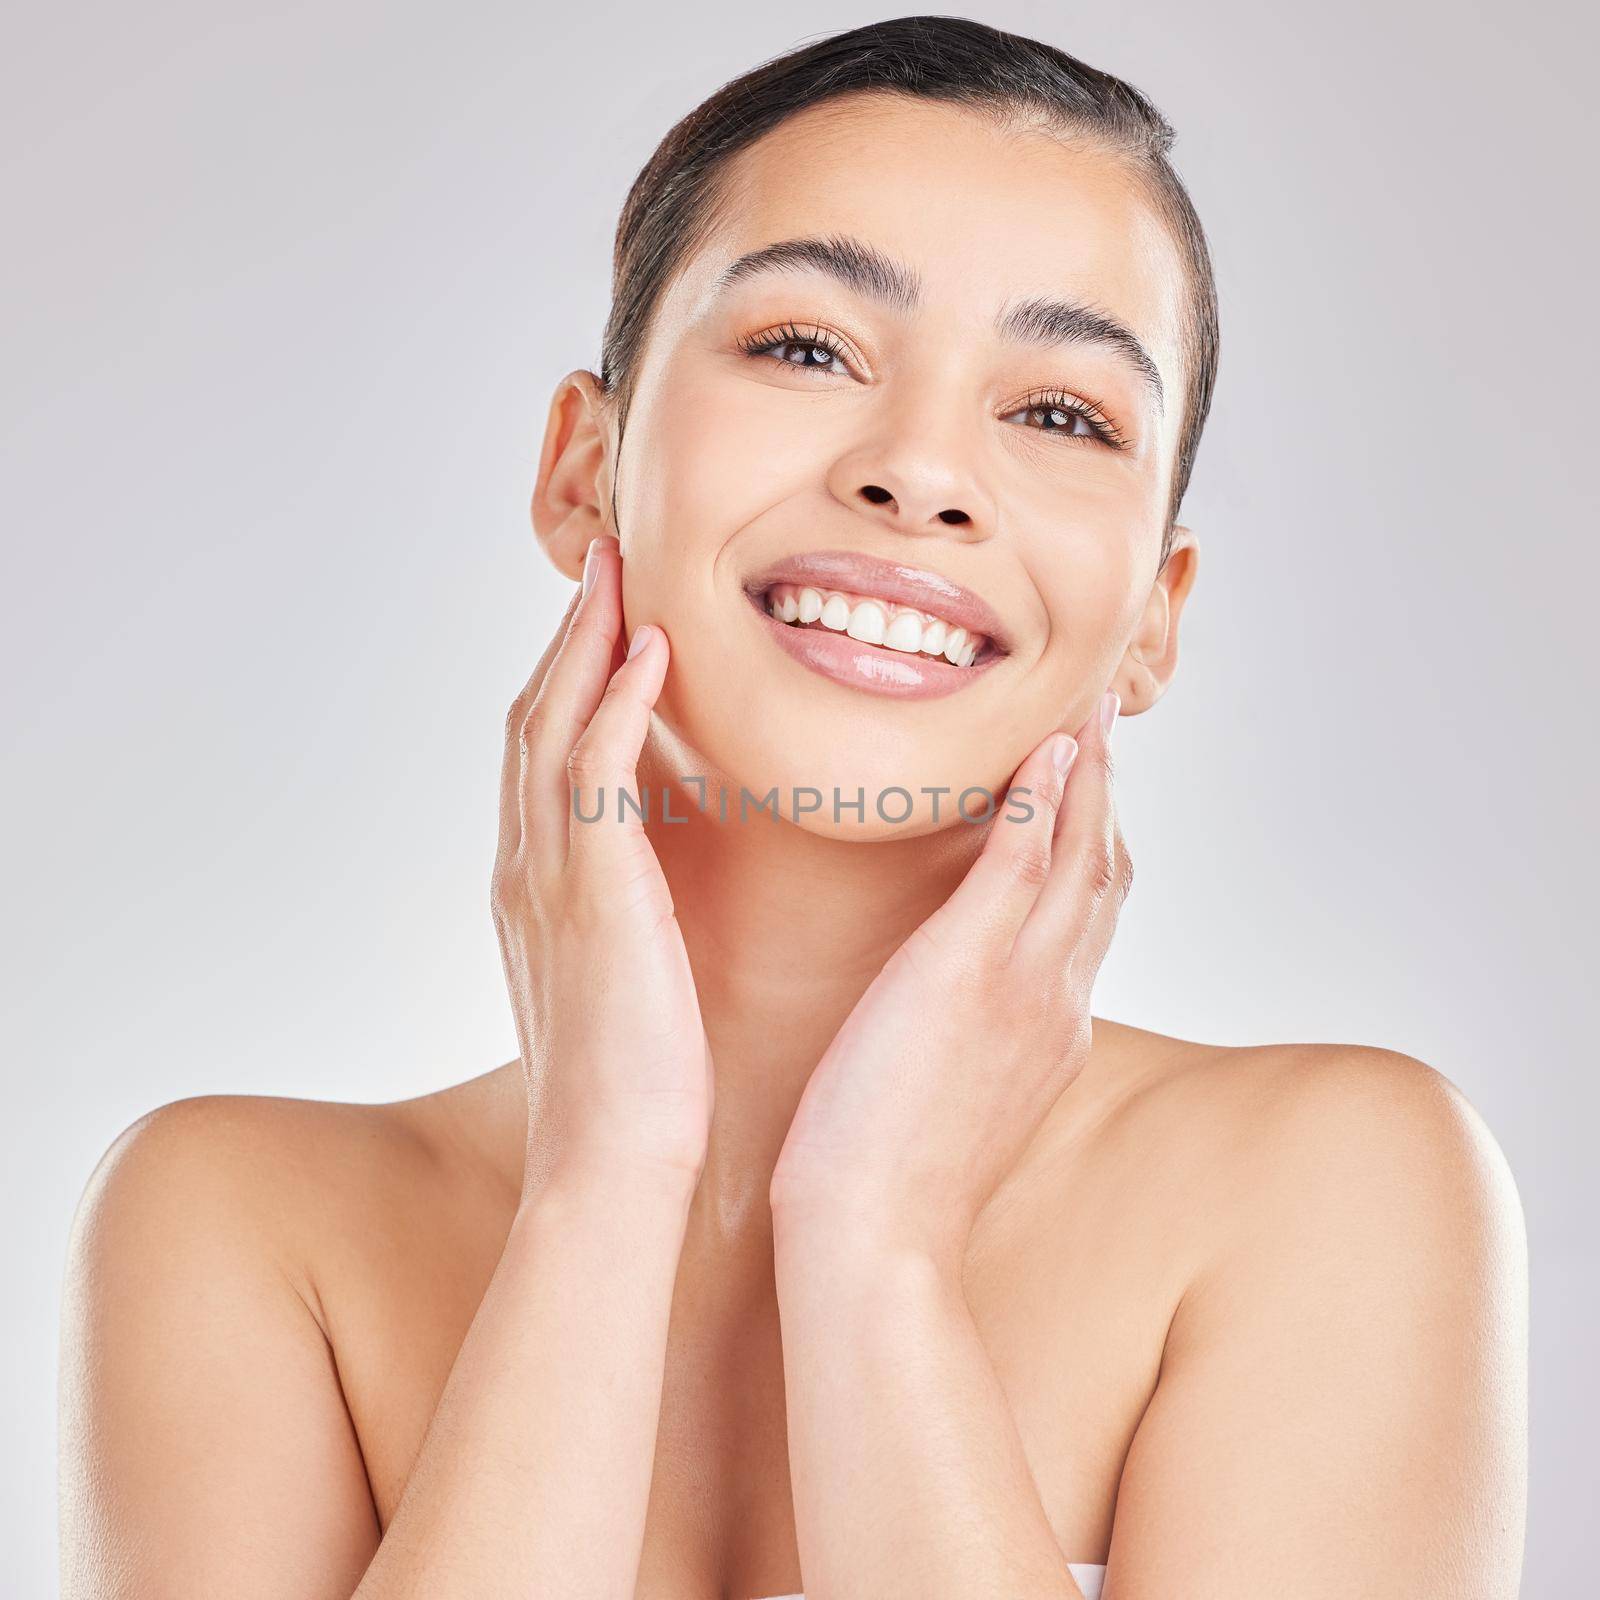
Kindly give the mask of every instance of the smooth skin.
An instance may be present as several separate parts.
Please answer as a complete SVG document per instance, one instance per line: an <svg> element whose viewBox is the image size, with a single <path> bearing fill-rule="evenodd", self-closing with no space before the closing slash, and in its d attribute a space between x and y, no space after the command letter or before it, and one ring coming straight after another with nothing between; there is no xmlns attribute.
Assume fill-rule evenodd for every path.
<svg viewBox="0 0 1600 1600"><path fill-rule="evenodd" d="M1497 1600L1517 1594L1526 1483L1526 1240L1514 1182L1482 1119L1440 1071L1395 1051L1336 1043L1235 1047L1168 1038L1090 1015L1092 988L1132 879L1098 707L1148 711L1170 683L1198 549L1191 530L1157 563L1181 369L1176 258L1113 157L946 108L867 95L795 117L740 157L726 210L658 307L624 443L592 373L570 374L553 398L532 514L556 568L587 578L507 719L493 899L520 1059L433 1095L378 1106L215 1095L165 1105L123 1131L91 1177L73 1231L62 1357L63 1594L84 1597L640 1596L640 1600L1077 1595L1066 1561L1107 1564L1106 1600L1414 1595ZM981 592L1013 629L1013 654L954 697L896 704L817 678L762 638L739 578L787 551L841 545L929 566ZM743 784L1028 786L1029 821L865 829L820 815L780 826L571 821L572 790L643 789L691 771ZM1167 379L1164 410L1098 349L1001 346L990 318L1013 295L1087 296L1139 332ZM724 264L756 245L802 235L860 237L917 270L922 305L893 311L810 269L709 291ZM1048 435L1019 403L1045 384L1092 395L1133 447ZM854 359L807 371L737 341L786 322L833 331ZM1060 732L1077 744L1063 785L1048 756Z"/></svg>

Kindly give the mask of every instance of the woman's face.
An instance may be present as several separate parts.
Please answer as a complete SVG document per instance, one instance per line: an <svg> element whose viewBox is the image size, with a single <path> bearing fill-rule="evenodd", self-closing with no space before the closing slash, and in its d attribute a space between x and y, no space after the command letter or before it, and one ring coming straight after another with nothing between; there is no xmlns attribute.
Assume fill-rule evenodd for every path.
<svg viewBox="0 0 1600 1600"><path fill-rule="evenodd" d="M825 802L801 824L825 835L903 837L956 823L955 797L976 786L1000 798L1019 762L1055 727L1077 731L1106 687L1116 685L1129 712L1146 708L1174 667L1177 614L1194 568L1188 531L1158 582L1157 561L1184 395L1180 330L1186 284L1176 247L1114 158L1035 132L1007 134L960 108L876 94L811 108L749 147L729 169L720 224L657 304L619 459L609 436L628 625L658 622L671 640L671 665L657 711L701 774L762 794L776 786L787 816L795 789L819 790ZM802 638L757 607L750 587L791 561L821 552L867 558L864 573L822 568L790 589L843 590L859 640L817 624ZM887 568L913 569L960 590L997 623L995 646L968 666L948 661L927 618L901 622L893 649L859 605L877 593L885 630L905 605L948 622L972 619L939 588L888 593ZM791 250L786 266L723 274L749 252L797 239L843 246L844 255ZM1094 316L1038 310L1008 335L996 323L1031 301L1065 302ZM865 791L865 817L832 807Z"/></svg>

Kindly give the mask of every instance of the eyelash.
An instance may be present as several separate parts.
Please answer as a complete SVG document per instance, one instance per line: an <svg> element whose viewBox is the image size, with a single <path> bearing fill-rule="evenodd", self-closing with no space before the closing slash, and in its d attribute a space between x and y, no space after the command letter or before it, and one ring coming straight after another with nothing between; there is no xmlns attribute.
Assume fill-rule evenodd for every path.
<svg viewBox="0 0 1600 1600"><path fill-rule="evenodd" d="M1014 410L1031 411L1043 409L1065 411L1081 417L1089 424L1094 439L1113 450L1126 450L1129 445L1114 423L1091 401L1055 389L1032 393ZM805 333L791 323L737 340L740 349L753 358L760 358L785 345L799 345L823 350L836 359L847 360L847 353L833 337L820 328ZM1085 435L1068 433L1059 428L1039 428L1034 431L1058 435L1070 441L1083 441ZM783 362L797 370L824 370L809 363L804 366L791 362Z"/></svg>

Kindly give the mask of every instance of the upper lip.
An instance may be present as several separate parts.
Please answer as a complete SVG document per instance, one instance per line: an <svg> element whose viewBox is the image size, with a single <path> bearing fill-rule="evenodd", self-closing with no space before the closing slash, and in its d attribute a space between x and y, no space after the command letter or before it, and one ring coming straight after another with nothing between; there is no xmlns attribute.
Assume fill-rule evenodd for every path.
<svg viewBox="0 0 1600 1600"><path fill-rule="evenodd" d="M1010 645L1004 628L994 609L975 592L934 571L847 550L835 549L797 553L776 561L746 583L747 591L757 595L780 582L882 597L925 611L987 637L998 651L1009 651Z"/></svg>

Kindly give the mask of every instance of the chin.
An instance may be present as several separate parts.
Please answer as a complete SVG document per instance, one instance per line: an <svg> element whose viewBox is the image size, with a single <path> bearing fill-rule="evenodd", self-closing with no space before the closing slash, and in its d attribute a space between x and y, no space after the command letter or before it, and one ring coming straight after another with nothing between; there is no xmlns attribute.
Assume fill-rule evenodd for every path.
<svg viewBox="0 0 1600 1600"><path fill-rule="evenodd" d="M747 662L741 668L725 651L700 654L690 647L676 658L655 710L672 776L706 779L706 814L723 821L719 790L725 790L726 821L731 825L774 827L771 813L817 837L860 842L906 840L948 829L975 827L986 817L1006 809L1006 789L1027 749L1015 754L998 746L1003 733L991 715L980 724L945 701L902 702L867 696ZM964 811L974 820L965 823L956 808L965 790ZM741 822L741 790L747 797Z"/></svg>

